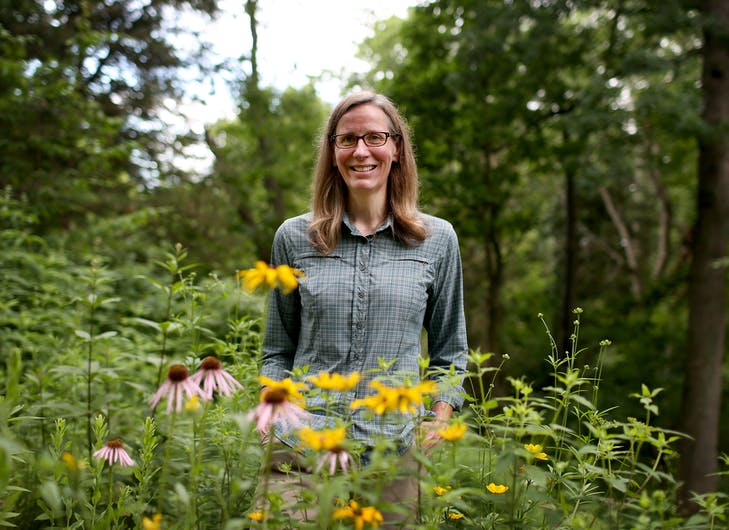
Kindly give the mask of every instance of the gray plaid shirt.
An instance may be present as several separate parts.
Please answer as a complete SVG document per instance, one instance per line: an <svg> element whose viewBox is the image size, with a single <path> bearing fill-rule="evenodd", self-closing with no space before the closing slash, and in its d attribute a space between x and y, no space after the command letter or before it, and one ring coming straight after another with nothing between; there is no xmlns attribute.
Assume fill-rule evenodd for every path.
<svg viewBox="0 0 729 530"><path fill-rule="evenodd" d="M286 264L305 272L298 290L285 296L279 289L272 292L267 315L263 347L261 374L275 380L291 377L293 370L308 367L308 374L315 375L322 371L346 374L357 371L363 376L360 382L352 391L336 393L327 405L321 396L307 397L307 409L311 414L311 428L325 428L324 411L336 414L351 424L350 437L369 446L380 435L401 441L405 449L412 444L415 417L407 417L385 422L365 409L349 410L349 403L375 392L367 386L376 377L389 386L419 383L422 330L427 330L429 377L440 381L441 392L432 401L445 401L458 410L465 400L461 380L466 367L467 343L463 304L462 269L457 237L449 222L423 214L429 236L419 246L409 247L393 240L390 217L372 236L364 237L345 215L341 241L331 254L323 255L312 246L307 237L310 213L285 221L276 232L272 249L272 265ZM296 446L296 438L277 425L276 435L289 445Z"/></svg>

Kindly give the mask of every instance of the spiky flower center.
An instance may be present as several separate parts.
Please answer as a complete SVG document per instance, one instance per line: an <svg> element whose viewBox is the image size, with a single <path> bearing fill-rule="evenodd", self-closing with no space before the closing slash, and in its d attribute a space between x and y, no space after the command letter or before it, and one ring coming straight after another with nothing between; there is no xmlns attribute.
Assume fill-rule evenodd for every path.
<svg viewBox="0 0 729 530"><path fill-rule="evenodd" d="M122 449L123 445L121 439L118 438L115 438L107 440L106 445L108 448L115 449Z"/></svg>
<svg viewBox="0 0 729 530"><path fill-rule="evenodd" d="M275 405L283 403L287 400L289 396L289 392L284 388L270 388L266 390L264 397L264 402Z"/></svg>
<svg viewBox="0 0 729 530"><path fill-rule="evenodd" d="M178 383L185 380L189 375L188 371L186 367L180 364L174 364L169 368L168 375L168 379L174 383Z"/></svg>
<svg viewBox="0 0 729 530"><path fill-rule="evenodd" d="M217 370L221 369L221 364L217 357L213 356L208 356L202 361L201 366L201 370Z"/></svg>

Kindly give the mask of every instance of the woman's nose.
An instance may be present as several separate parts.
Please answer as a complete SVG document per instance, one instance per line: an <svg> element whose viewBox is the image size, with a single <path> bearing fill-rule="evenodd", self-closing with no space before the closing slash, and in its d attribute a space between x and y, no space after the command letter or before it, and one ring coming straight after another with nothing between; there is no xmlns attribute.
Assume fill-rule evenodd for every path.
<svg viewBox="0 0 729 530"><path fill-rule="evenodd" d="M355 156L365 156L369 153L368 149L369 149L365 143L363 138L358 138L356 143L354 152Z"/></svg>

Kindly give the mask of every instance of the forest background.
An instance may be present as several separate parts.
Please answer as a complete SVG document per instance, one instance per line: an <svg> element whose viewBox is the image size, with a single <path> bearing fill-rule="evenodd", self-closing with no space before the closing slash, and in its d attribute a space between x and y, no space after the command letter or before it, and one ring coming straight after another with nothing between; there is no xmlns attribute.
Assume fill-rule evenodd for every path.
<svg viewBox="0 0 729 530"><path fill-rule="evenodd" d="M394 98L411 123L419 161L423 211L450 219L459 234L463 259L470 346L510 357L494 387L501 393L507 376L523 376L539 387L547 385L545 334L536 313L543 313L562 352L569 350L576 306L584 311L580 337L585 365L596 363L597 343L609 338L602 391L616 400L620 416L641 416L641 403L628 397L643 385L660 390L658 425L692 435L681 446L680 477L692 491L727 490L716 476L721 449L729 444L725 350L727 238L729 225L729 7L720 0L586 0L548 1L440 0L412 7L406 17L378 21L359 51L371 70L347 79L347 89L372 88ZM63 326L29 316L40 307L65 307L53 284L61 274L99 261L110 270L153 275L159 260L180 242L200 277L212 274L227 278L269 255L273 232L283 219L307 210L315 143L330 105L317 94L315 84L282 90L261 84L255 0L241 5L249 19L253 45L248 56L214 64L204 47L185 57L172 45L177 12L193 10L207 17L217 14L217 0L1 1L0 6L0 182L3 189L0 330L0 356L5 371L14 353L30 358L67 340ZM209 125L203 135L172 130L160 119L184 90L183 70L204 77L215 71L227 70L237 101L237 116ZM204 173L183 162L189 146L205 142L215 160Z"/></svg>

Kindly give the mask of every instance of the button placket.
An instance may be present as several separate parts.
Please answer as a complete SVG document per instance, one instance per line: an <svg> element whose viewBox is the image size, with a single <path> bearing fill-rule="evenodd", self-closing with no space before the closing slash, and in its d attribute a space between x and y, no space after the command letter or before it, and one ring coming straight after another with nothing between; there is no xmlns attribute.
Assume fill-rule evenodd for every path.
<svg viewBox="0 0 729 530"><path fill-rule="evenodd" d="M352 318L352 326L353 324L351 354L354 361L361 361L363 357L366 334L365 330L366 326L368 295L367 291L369 279L368 267L371 244L369 240L364 238L356 243L356 253L354 283L354 304Z"/></svg>

